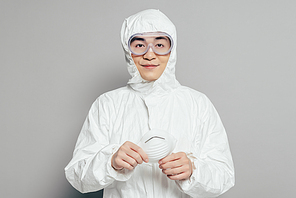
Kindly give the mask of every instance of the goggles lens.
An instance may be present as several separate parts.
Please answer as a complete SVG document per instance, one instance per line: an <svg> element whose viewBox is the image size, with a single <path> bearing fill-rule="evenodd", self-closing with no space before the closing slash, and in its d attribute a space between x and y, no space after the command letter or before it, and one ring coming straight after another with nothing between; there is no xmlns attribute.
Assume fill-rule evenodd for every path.
<svg viewBox="0 0 296 198"><path fill-rule="evenodd" d="M142 55L146 53L150 48L156 53L160 55L165 55L169 53L171 51L173 44L171 37L167 34L163 33L144 33L140 34L136 34L130 37L128 45L131 52L136 55Z"/></svg>

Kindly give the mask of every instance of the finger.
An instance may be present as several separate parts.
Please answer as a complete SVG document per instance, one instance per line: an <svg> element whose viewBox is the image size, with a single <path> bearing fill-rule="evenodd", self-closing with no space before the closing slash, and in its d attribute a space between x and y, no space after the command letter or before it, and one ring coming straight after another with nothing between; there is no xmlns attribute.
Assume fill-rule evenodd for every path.
<svg viewBox="0 0 296 198"><path fill-rule="evenodd" d="M172 160L167 162L161 163L159 166L159 168L163 169L174 168L181 166L185 164L186 164L186 162L185 158L178 158L180 157L176 155L174 159L173 157Z"/></svg>
<svg viewBox="0 0 296 198"><path fill-rule="evenodd" d="M163 169L162 172L167 175L176 175L180 174L189 170L190 169L185 169L187 168L183 166L179 166L181 167L178 167L170 169Z"/></svg>
<svg viewBox="0 0 296 198"><path fill-rule="evenodd" d="M176 175L168 175L167 177L172 180L184 180L189 178L190 177L190 173L188 172L184 172Z"/></svg>
<svg viewBox="0 0 296 198"><path fill-rule="evenodd" d="M114 163L111 163L112 167L116 170L120 170L124 168L131 170L134 168L133 166L128 163L128 162L123 159L119 157L117 157L114 159Z"/></svg>
<svg viewBox="0 0 296 198"><path fill-rule="evenodd" d="M128 146L130 146L130 148L138 154L140 155L141 160L147 162L149 161L148 156L144 151L142 148L137 145L133 143L132 143Z"/></svg>
<svg viewBox="0 0 296 198"><path fill-rule="evenodd" d="M120 158L126 162L126 163L130 164L133 168L137 166L138 162L132 157L127 154L121 157L123 158Z"/></svg>
<svg viewBox="0 0 296 198"><path fill-rule="evenodd" d="M180 158L180 154L178 153L174 153L170 155L169 155L166 157L160 160L159 159L159 164L164 164L168 162L176 160Z"/></svg>
<svg viewBox="0 0 296 198"><path fill-rule="evenodd" d="M136 164L142 164L143 162L143 161L140 155L136 152L132 150L130 152L126 153L129 157L135 160Z"/></svg>
<svg viewBox="0 0 296 198"><path fill-rule="evenodd" d="M133 170L134 168L131 164L123 160L122 159L121 165L122 167L129 170Z"/></svg>
<svg viewBox="0 0 296 198"><path fill-rule="evenodd" d="M141 164L143 162L142 158L139 153L138 153L133 149L137 149L136 145L135 145L131 142L126 141L120 149L121 153L120 151L121 154L126 155L132 158L136 161L137 164ZM126 156L123 158L128 161L129 162L131 161L127 159ZM130 164L133 165L135 164Z"/></svg>
<svg viewBox="0 0 296 198"><path fill-rule="evenodd" d="M178 160L170 161L159 165L159 168L162 169L171 169L179 167L183 165L182 161L179 159Z"/></svg>

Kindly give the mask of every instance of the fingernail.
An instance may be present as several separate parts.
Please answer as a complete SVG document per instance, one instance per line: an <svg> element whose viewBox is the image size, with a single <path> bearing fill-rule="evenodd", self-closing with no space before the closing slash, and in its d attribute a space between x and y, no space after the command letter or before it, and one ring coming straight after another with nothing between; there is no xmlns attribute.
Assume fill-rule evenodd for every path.
<svg viewBox="0 0 296 198"><path fill-rule="evenodd" d="M145 159L146 164L149 160L147 159Z"/></svg>
<svg viewBox="0 0 296 198"><path fill-rule="evenodd" d="M160 161L159 160L159 164L162 164L164 162Z"/></svg>

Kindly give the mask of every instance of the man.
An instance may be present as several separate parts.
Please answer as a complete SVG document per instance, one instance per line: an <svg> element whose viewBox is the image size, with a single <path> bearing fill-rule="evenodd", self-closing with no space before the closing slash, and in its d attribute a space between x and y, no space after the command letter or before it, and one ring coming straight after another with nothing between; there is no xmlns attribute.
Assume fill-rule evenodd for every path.
<svg viewBox="0 0 296 198"><path fill-rule="evenodd" d="M72 160L65 169L67 179L78 190L82 192L97 191L104 188L104 197L215 197L225 192L234 185L234 171L232 159L225 130L217 112L207 97L202 93L180 85L175 76L176 52L176 30L172 22L160 11L151 9L143 11L131 16L124 21L121 32L121 39L125 54L129 72L132 78L128 82L127 86L101 95L93 104L77 141ZM177 140L173 153L161 159L156 163L150 163L148 155L138 143L143 135L153 129L158 129L168 132Z"/></svg>

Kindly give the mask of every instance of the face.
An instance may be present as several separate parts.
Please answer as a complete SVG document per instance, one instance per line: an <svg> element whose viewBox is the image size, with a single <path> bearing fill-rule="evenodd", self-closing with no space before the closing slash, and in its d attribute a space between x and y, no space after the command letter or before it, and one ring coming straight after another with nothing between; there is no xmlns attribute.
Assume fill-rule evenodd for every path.
<svg viewBox="0 0 296 198"><path fill-rule="evenodd" d="M159 51L163 50L161 49L165 44L165 40L162 41L159 36L151 37L152 36L148 37L150 38L144 37L146 44L142 44L142 38L139 39L139 36L136 40L132 45L138 48L141 48L149 43L150 43L150 46L147 52L141 55L137 55L133 53L132 52L132 57L135 64L141 76L144 80L150 81L154 81L158 79L161 76L165 69L169 59L170 55L170 53L163 55L159 55L159 53L155 53L155 51L161 52ZM134 49L140 51L142 50L140 49Z"/></svg>

